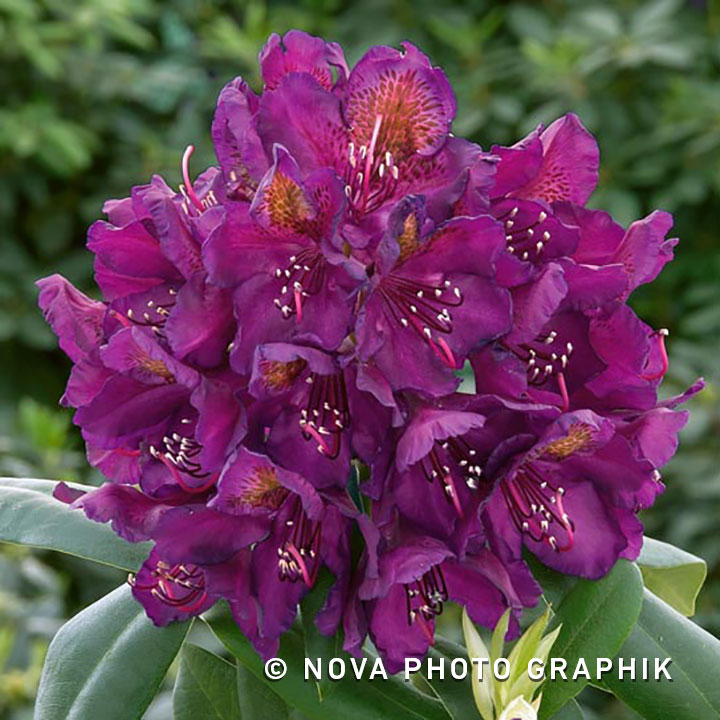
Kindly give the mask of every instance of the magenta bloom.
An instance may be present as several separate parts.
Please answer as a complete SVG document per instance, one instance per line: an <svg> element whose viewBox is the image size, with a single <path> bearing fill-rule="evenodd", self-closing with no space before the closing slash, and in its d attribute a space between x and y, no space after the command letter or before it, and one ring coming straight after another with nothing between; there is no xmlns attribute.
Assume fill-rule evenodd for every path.
<svg viewBox="0 0 720 720"><path fill-rule="evenodd" d="M107 219L92 224L88 238L100 294L93 300L56 274L38 281L40 307L74 366L61 403L74 408L90 462L108 481L86 495L59 484L55 495L132 542L152 541L150 556L130 579L133 594L159 626L201 614L221 598L228 601L236 622L262 657L271 657L322 572L333 578L314 620L321 634L343 633L345 650L358 655L368 636L391 670L427 652L446 600L462 603L473 620L492 628L510 607L510 636L517 634L522 610L535 604L541 592L522 556L525 550L558 571L592 579L605 575L619 558L636 559L644 537L637 516L663 489L660 469L672 456L687 415L676 408L703 386L701 380L679 397L659 402L658 389L669 366L665 330L652 330L626 303L634 288L653 280L673 255L672 218L659 210L623 229L607 213L585 207L598 179L599 146L574 114L566 115L510 147L493 146L491 154L451 132L457 106L446 75L413 45L372 48L351 68L338 44L295 31L270 37L259 58L263 87L257 94L239 77L221 91L211 129L218 164L190 179L191 145L180 160L182 182L176 191L159 176L104 206ZM474 391L458 392L462 376L472 374Z"/></svg>

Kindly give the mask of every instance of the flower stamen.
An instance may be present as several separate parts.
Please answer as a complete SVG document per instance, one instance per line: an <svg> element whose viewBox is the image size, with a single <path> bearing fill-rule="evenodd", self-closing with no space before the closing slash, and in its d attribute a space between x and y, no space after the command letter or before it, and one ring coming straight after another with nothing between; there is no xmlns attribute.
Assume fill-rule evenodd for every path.
<svg viewBox="0 0 720 720"><path fill-rule="evenodd" d="M649 374L642 374L641 378L648 381L653 381L662 378L667 372L669 368L669 360L665 343L665 339L669 334L668 330L663 328L657 331L654 336L657 340L659 350L661 358L661 368L657 372Z"/></svg>

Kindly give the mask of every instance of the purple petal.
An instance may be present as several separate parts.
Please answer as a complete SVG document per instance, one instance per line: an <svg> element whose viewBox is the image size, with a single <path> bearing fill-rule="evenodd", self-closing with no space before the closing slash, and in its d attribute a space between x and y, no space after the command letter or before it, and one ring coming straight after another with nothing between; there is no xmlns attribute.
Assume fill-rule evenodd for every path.
<svg viewBox="0 0 720 720"><path fill-rule="evenodd" d="M35 282L40 289L38 302L46 320L58 337L60 348L75 362L79 362L99 346L103 338L103 322L106 311L105 304L91 300L62 276L55 274Z"/></svg>

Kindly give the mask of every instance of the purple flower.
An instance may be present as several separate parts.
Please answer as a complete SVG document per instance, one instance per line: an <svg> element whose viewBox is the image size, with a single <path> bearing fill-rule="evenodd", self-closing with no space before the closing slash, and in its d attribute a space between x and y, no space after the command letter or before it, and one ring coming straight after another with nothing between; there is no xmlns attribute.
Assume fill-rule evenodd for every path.
<svg viewBox="0 0 720 720"><path fill-rule="evenodd" d="M275 146L274 163L257 188L252 204L236 203L229 206L227 219L217 227L206 243L204 253L211 280L223 286L236 288L234 296L235 312L238 322L237 336L230 355L233 368L241 374L249 371L256 346L269 341L306 341L329 350L336 350L349 331L351 315L349 293L359 281L346 272L347 259L333 247L336 228L345 203L341 184L331 171L321 169L302 181L298 165L283 147Z"/></svg>
<svg viewBox="0 0 720 720"><path fill-rule="evenodd" d="M286 68L292 70L281 76L277 71L279 52L276 39L271 39L261 56L267 89L260 99L256 126L267 153L278 143L286 147L306 171L331 167L342 180L355 227L346 229L346 237L353 245L364 246L377 227L371 215L394 204L408 193L425 193L436 219L444 219L451 204L462 194L470 168L484 167L488 162L473 143L448 135L456 108L453 94L445 75L411 44L404 43L402 52L386 47L376 47L369 51L346 76L344 62L334 46L323 45L315 39L295 33L284 54ZM339 68L337 83L330 87L329 65ZM300 52L300 44L306 44L305 53Z"/></svg>
<svg viewBox="0 0 720 720"><path fill-rule="evenodd" d="M411 389L433 395L443 395L454 391L459 382L452 371L462 368L467 353L508 331L511 319L509 294L494 283L494 263L503 246L502 228L489 217L456 218L434 229L426 218L421 198L410 197L400 203L391 216L388 229L378 249L374 272L366 290L367 298L358 316L356 330L359 358L365 362L372 360L387 379L393 390Z"/></svg>
<svg viewBox="0 0 720 720"><path fill-rule="evenodd" d="M585 208L598 177L598 146L574 114L567 115L510 147L493 147L492 155L450 131L457 107L447 78L414 46L372 48L350 69L339 46L296 30L269 38L259 57L264 87L258 95L239 77L221 91L211 128L218 164L190 180L191 145L183 154L178 192L159 177L104 206L107 219L91 226L88 242L102 299L93 301L57 274L38 282L40 307L74 366L61 403L75 408L90 462L111 481L87 494L59 485L55 496L131 542L152 541L153 551L131 581L134 595L159 626L202 613L221 597L228 601L238 625L262 657L276 655L280 636L295 621L299 603L326 569L334 580L315 621L320 633L334 634L342 625L346 650L358 655L368 634L392 671L408 657L422 657L434 640L434 621L450 598L466 606L473 621L492 627L510 607L510 636L516 635L521 611L535 604L541 591L523 560L524 548L558 571L590 578L602 577L619 557L635 559L643 539L638 515L663 489L660 469L672 456L687 415L675 409L703 386L701 380L680 396L658 403L658 387L669 366L663 332L650 329L626 303L633 289L654 279L672 255L671 216L658 211L624 229L604 212ZM474 373L475 391L457 392L467 360Z"/></svg>
<svg viewBox="0 0 720 720"><path fill-rule="evenodd" d="M279 636L288 629L296 614L298 602L314 584L321 566L326 565L335 577L335 583L315 621L325 634L334 634L340 620L340 613L346 599L350 565L350 528L358 512L349 499L341 494L320 495L306 479L275 464L266 456L242 448L231 456L219 480L217 494L207 505L231 516L263 518L269 523L269 534L242 559L238 570L240 591L232 595L231 604L234 615L259 652L267 658L275 653Z"/></svg>
<svg viewBox="0 0 720 720"><path fill-rule="evenodd" d="M122 324L147 328L166 341L177 358L206 369L226 363L226 349L235 331L230 292L208 283L200 252L201 245L225 214L216 195L224 196L219 175L215 169L208 170L193 185L189 180L187 164L192 149L191 145L183 159L184 184L179 194L175 192L157 175L149 185L134 188L131 198L107 202L105 209L110 221L97 221L89 230L88 248L95 253L95 277L111 312Z"/></svg>
<svg viewBox="0 0 720 720"><path fill-rule="evenodd" d="M523 543L546 564L562 572L597 579L606 574L620 556L635 560L642 544L642 526L635 516L639 508L649 506L660 489L658 467L671 455L676 443L676 433L686 422L686 415L651 412L630 424L617 424L588 410L565 413L532 434L527 432L527 421L521 417L517 434L503 441L487 456L485 471L497 484L483 511L482 525L487 529L492 547L503 557L519 558ZM645 452L637 437L640 427L645 435ZM489 417L485 426L490 426L494 419Z"/></svg>
<svg viewBox="0 0 720 720"><path fill-rule="evenodd" d="M474 553L458 560L447 546L435 539L414 533L397 525L384 528L377 559L367 564L365 576L352 599L345 626L345 650L358 654L364 633L368 632L390 672L399 672L406 657L422 657L434 641L435 618L442 613L445 601L452 600L465 605L472 620L492 628L508 607L513 609L508 637L515 637L518 633L517 618L524 607L535 605L541 592L523 561L502 562L490 550L478 543Z"/></svg>
<svg viewBox="0 0 720 720"><path fill-rule="evenodd" d="M258 421L268 430L255 440L255 446L264 449L274 460L311 478L315 487L344 486L350 471L350 459L352 451L362 455L378 444L390 421L390 410L382 406L371 392L358 387L356 368L348 366L348 358L337 358L312 348L280 343L259 346L256 350L249 390L258 401L254 410Z"/></svg>
<svg viewBox="0 0 720 720"><path fill-rule="evenodd" d="M664 346L656 340L659 336L640 320L630 308L617 300L617 291L625 285L616 270L611 277L598 269L586 268L580 278L574 273L575 266L550 263L539 270L534 280L513 289L513 329L495 345L480 349L471 356L478 392L497 393L508 397L558 405L562 410L588 408L603 412L623 408L648 409L656 404L658 382L667 369ZM589 284L592 272L596 281Z"/></svg>

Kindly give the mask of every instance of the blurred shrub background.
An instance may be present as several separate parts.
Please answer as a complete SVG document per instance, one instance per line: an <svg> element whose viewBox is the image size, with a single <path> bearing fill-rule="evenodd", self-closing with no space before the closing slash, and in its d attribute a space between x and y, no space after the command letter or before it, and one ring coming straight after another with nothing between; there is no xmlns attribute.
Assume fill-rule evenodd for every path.
<svg viewBox="0 0 720 720"><path fill-rule="evenodd" d="M720 349L720 10L711 4L678 0L548 0L522 3L485 0L302 0L293 3L233 0L0 0L0 474L97 481L88 469L70 413L56 407L69 367L36 307L34 279L58 271L84 289L91 289L91 255L83 249L86 227L99 216L104 198L123 196L158 171L177 184L181 152L190 141L196 145L195 172L213 161L208 129L216 97L223 84L238 74L258 85L256 56L268 33L296 27L340 41L353 62L372 44L412 40L445 68L458 95L459 113L454 130L483 144L511 144L535 126L572 109L597 136L603 157L600 186L592 201L626 224L659 206L676 214L677 258L657 282L634 295L634 307L654 326L670 328L671 369L664 389L669 395L704 374L709 388L692 403L693 417L682 437L681 451L665 473L668 491L645 517L649 533L703 556L710 566L710 579L700 599L698 622L720 635L720 413L717 387ZM46 643L63 620L118 582L116 574L61 557L3 546L0 555L0 718L28 719ZM589 717L633 717L598 696L588 697ZM164 718L157 705L152 718Z"/></svg>

